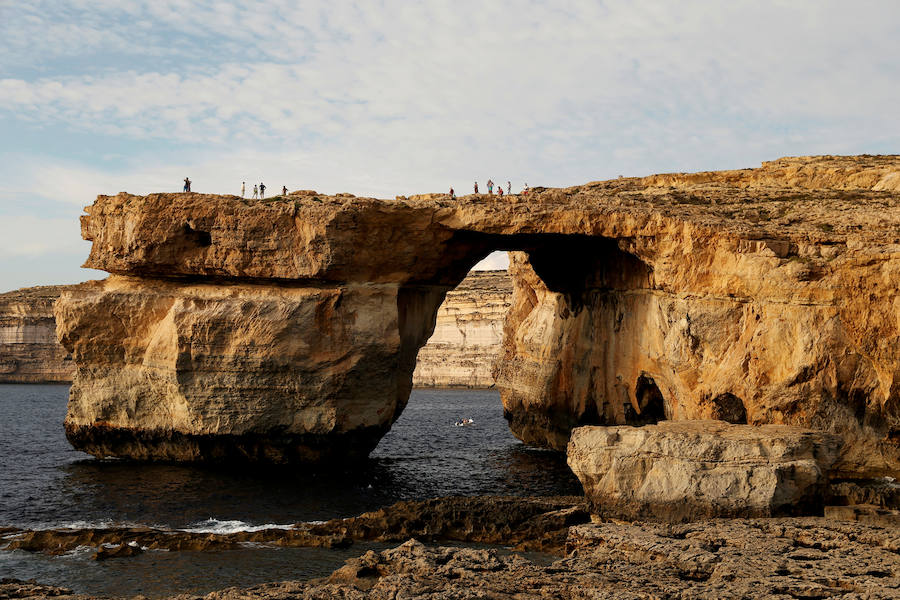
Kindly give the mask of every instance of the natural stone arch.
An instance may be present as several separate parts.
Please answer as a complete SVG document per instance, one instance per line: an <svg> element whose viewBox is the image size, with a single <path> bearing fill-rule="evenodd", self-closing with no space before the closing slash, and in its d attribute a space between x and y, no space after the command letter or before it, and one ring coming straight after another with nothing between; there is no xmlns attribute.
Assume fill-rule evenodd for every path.
<svg viewBox="0 0 900 600"><path fill-rule="evenodd" d="M726 391L740 399L752 424L777 423L823 428L840 434L846 442L836 469L848 473L900 473L900 330L892 315L899 294L895 283L900 256L889 250L894 229L872 225L871 210L883 221L900 214L900 200L894 192L860 187L859 166L830 158L769 163L756 170L625 179L505 198L431 195L394 201L305 193L263 202L198 194L99 197L82 220L83 237L94 242L86 266L112 272L110 279L64 294L56 307L59 336L78 364L65 427L73 444L92 453L150 459L233 459L317 462L357 457L373 446L406 404L416 350L427 340L439 302L479 258L494 249L514 249L515 295L496 375L513 431L529 443L564 450L572 427L586 422L625 423L625 405L636 405L635 382L644 374L655 381L671 420L705 418L703 402ZM793 213L790 223L770 223L764 215Z"/></svg>

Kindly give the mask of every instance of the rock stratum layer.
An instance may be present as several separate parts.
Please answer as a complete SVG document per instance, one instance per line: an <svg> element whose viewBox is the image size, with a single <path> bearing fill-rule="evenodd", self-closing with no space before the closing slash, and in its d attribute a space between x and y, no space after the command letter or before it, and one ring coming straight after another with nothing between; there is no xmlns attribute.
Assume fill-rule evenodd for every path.
<svg viewBox="0 0 900 600"><path fill-rule="evenodd" d="M86 266L113 273L107 281L64 293L56 307L58 335L77 363L65 428L73 445L96 454L179 460L232 458L313 461L355 458L369 451L406 405L418 350L432 333L439 305L476 262L492 250L511 250L514 291L495 375L512 431L526 442L564 450L573 426L716 418L737 423L791 425L829 431L843 439L833 472L853 476L900 473L900 156L786 158L746 170L626 178L506 197L429 195L391 200L297 193L264 201L192 193L100 196L82 218L82 235L93 243Z"/></svg>
<svg viewBox="0 0 900 600"><path fill-rule="evenodd" d="M458 287L449 292L438 310L434 330L426 345L419 350L413 378L413 387L474 388L492 388L495 384L492 370L501 350L504 319L511 303L512 283L507 271L471 271Z"/></svg>
<svg viewBox="0 0 900 600"><path fill-rule="evenodd" d="M76 367L69 354L56 340L53 304L61 293L73 286L43 286L12 291L0 294L0 383L63 383L71 381Z"/></svg>

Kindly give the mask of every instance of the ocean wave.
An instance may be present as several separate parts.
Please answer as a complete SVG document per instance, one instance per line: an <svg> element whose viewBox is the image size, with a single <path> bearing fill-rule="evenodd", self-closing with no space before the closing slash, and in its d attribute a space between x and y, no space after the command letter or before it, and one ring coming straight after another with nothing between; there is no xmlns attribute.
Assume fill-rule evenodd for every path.
<svg viewBox="0 0 900 600"><path fill-rule="evenodd" d="M254 525L238 520L220 520L211 518L186 528L178 529L181 531L191 533L202 533L225 534L247 532L254 532L269 529L281 529L285 530L294 528L293 524L286 525L282 524L272 524Z"/></svg>

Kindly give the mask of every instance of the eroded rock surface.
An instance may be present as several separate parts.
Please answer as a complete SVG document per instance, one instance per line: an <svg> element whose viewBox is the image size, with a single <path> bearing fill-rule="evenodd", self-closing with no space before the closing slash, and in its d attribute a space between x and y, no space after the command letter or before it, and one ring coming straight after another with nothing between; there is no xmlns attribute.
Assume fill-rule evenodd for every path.
<svg viewBox="0 0 900 600"><path fill-rule="evenodd" d="M716 517L764 517L788 514L822 514L828 471L838 455L841 442L838 436L782 425L751 426L730 424L720 421L664 421L656 425L603 427L593 426L576 428L572 433L567 456L569 465L582 483L594 513L604 517L627 519L644 519L679 522Z"/></svg>
<svg viewBox="0 0 900 600"><path fill-rule="evenodd" d="M511 302L512 283L507 271L472 271L456 288L448 292L437 313L434 331L426 345L419 350L413 378L413 387L468 388L491 388L495 385L492 369L500 353L504 320Z"/></svg>
<svg viewBox="0 0 900 600"><path fill-rule="evenodd" d="M326 579L272 583L248 588L230 588L205 595L208 600L254 599L505 598L617 599L720 598L900 598L900 529L810 517L769 519L722 519L679 525L652 523L598 523L573 526L569 530L564 557L549 564L534 562L519 554L491 549L429 547L414 539L382 552L371 551L351 560ZM0 580L0 598L70 597L71 591L38 584Z"/></svg>
<svg viewBox="0 0 900 600"><path fill-rule="evenodd" d="M836 432L845 442L833 468L837 475L862 476L900 473L900 193L897 189L900 157L793 157L738 171L628 178L506 197L429 195L393 200L302 194L262 201L199 194L101 195L82 219L83 236L94 242L86 265L115 274L107 282L63 297L57 307L58 333L78 364L66 425L75 446L100 455L188 459L328 460L364 454L399 415L408 397L416 354L432 332L439 304L476 261L494 249L522 251L513 262L514 297L504 328L504 350L496 370L505 412L514 433L527 442L563 450L573 426L713 418L752 424L785 424Z"/></svg>
<svg viewBox="0 0 900 600"><path fill-rule="evenodd" d="M56 340L53 304L61 293L73 286L42 286L12 291L0 294L0 383L64 383L70 381L76 368L69 354Z"/></svg>

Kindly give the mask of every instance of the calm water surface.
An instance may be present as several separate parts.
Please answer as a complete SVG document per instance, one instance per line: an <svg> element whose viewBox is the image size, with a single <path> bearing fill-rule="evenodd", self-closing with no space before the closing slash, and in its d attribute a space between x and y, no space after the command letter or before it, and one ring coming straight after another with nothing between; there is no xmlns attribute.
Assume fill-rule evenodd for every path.
<svg viewBox="0 0 900 600"><path fill-rule="evenodd" d="M350 516L401 500L450 495L539 495L578 494L582 490L560 454L527 448L508 431L497 391L415 390L405 411L368 460L351 470L312 473L296 468L245 469L146 464L96 459L74 450L66 442L62 427L69 386L0 385L0 525L31 528L138 525L226 532L270 524L278 525ZM177 553L149 552L134 558L95 562L87 551L56 558L19 552L0 552L0 577L36 578L40 581L70 587L81 593L161 596L179 591L200 593L233 585L246 586L262 582L323 576L373 546L357 544L346 550L251 548L211 553ZM463 416L475 419L473 427L454 427L454 422Z"/></svg>

